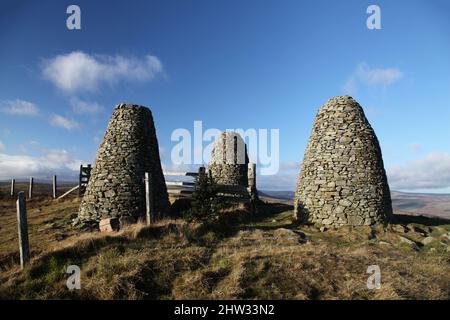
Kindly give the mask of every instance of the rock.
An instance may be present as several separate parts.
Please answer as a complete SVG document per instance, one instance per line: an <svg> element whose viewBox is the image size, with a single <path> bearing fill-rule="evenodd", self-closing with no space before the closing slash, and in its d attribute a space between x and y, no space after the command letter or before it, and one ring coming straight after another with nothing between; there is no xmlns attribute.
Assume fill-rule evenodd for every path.
<svg viewBox="0 0 450 320"><path fill-rule="evenodd" d="M109 232L118 231L120 226L118 218L105 218L107 219L102 219L99 224L99 230L102 232Z"/></svg>
<svg viewBox="0 0 450 320"><path fill-rule="evenodd" d="M308 220L315 224L326 226L339 227L345 225L370 225L385 221L392 213L392 207L389 188L383 163L380 147L377 138L360 105L349 96L339 96L331 99L318 111L304 156L297 185L294 206L295 217L300 221Z"/></svg>
<svg viewBox="0 0 450 320"><path fill-rule="evenodd" d="M442 235L442 237L446 238L446 239L450 240L450 232L447 233Z"/></svg>
<svg viewBox="0 0 450 320"><path fill-rule="evenodd" d="M105 197L108 198L113 198L116 194L117 193L113 190L109 190L105 192Z"/></svg>
<svg viewBox="0 0 450 320"><path fill-rule="evenodd" d="M383 241L379 241L379 244L382 245L391 246L391 243Z"/></svg>
<svg viewBox="0 0 450 320"><path fill-rule="evenodd" d="M420 242L424 245L428 245L434 241L436 239L433 237L427 237L425 238Z"/></svg>
<svg viewBox="0 0 450 320"><path fill-rule="evenodd" d="M351 225L355 226L359 226L364 225L364 220L361 216L357 216L349 215L351 216L347 216L348 223Z"/></svg>
<svg viewBox="0 0 450 320"><path fill-rule="evenodd" d="M323 226L322 227L321 226L319 230L321 231L319 232L323 232L327 231L327 228Z"/></svg>
<svg viewBox="0 0 450 320"><path fill-rule="evenodd" d="M72 220L72 227L75 227L81 224L81 222L79 218L76 218Z"/></svg>
<svg viewBox="0 0 450 320"><path fill-rule="evenodd" d="M413 232L418 233L424 236L428 236L428 232L421 228L417 226L409 225L409 224L404 227L409 231Z"/></svg>
<svg viewBox="0 0 450 320"><path fill-rule="evenodd" d="M279 237L288 237L297 239L299 236L297 233L292 230L284 228L279 228L274 231L274 234Z"/></svg>
<svg viewBox="0 0 450 320"><path fill-rule="evenodd" d="M413 241L403 236L399 236L399 238L401 241L401 242L411 245L415 245L417 244Z"/></svg>
<svg viewBox="0 0 450 320"><path fill-rule="evenodd" d="M349 201L345 199L339 201L339 205L344 206L342 207L347 207L351 206L352 202Z"/></svg>
<svg viewBox="0 0 450 320"><path fill-rule="evenodd" d="M406 233L407 231L407 230L404 226L396 224L392 224L394 225L391 225L392 230L399 233Z"/></svg>

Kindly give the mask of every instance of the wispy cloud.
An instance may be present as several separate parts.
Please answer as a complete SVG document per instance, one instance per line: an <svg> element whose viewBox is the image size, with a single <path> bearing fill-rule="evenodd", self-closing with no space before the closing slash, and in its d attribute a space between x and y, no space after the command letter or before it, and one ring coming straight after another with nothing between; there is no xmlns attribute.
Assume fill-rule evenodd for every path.
<svg viewBox="0 0 450 320"><path fill-rule="evenodd" d="M393 190L441 189L450 188L450 154L446 153L432 153L422 159L408 162L403 165L395 166L387 170L390 185Z"/></svg>
<svg viewBox="0 0 450 320"><path fill-rule="evenodd" d="M5 148L5 146L2 142L1 140L0 143L0 152L2 152Z"/></svg>
<svg viewBox="0 0 450 320"><path fill-rule="evenodd" d="M84 101L79 99L75 97L74 97L70 99L70 103L72 110L75 114L87 114L91 115L100 113L104 111L105 109L103 106L95 102L91 101Z"/></svg>
<svg viewBox="0 0 450 320"><path fill-rule="evenodd" d="M343 88L344 93L352 95L355 95L357 91L360 86L375 87L382 87L384 88L389 86L401 79L404 76L402 71L397 68L371 68L368 64L364 63L360 63L344 85Z"/></svg>
<svg viewBox="0 0 450 320"><path fill-rule="evenodd" d="M57 174L62 179L73 179L77 177L79 166L84 162L76 158L64 149L45 149L44 153L37 156L23 155L12 155L0 153L0 179L3 180L13 178L26 178L32 176L36 178L49 178L55 174Z"/></svg>
<svg viewBox="0 0 450 320"><path fill-rule="evenodd" d="M56 86L63 91L72 92L85 90L92 91L96 89L103 83L114 84L121 81L148 81L153 79L158 75L163 73L163 66L160 60L156 56L148 55L142 58L104 55L90 55L81 51L75 51L70 53L57 56L44 62L42 71L45 78L49 80Z"/></svg>
<svg viewBox="0 0 450 320"><path fill-rule="evenodd" d="M23 100L17 99L16 100L12 100L4 101L0 102L0 111L3 113L12 115L23 116L37 116L39 113L39 109L34 103Z"/></svg>
<svg viewBox="0 0 450 320"><path fill-rule="evenodd" d="M80 127L80 124L74 120L63 117L64 116L53 114L50 119L50 124L56 127L60 127L69 130L75 129Z"/></svg>

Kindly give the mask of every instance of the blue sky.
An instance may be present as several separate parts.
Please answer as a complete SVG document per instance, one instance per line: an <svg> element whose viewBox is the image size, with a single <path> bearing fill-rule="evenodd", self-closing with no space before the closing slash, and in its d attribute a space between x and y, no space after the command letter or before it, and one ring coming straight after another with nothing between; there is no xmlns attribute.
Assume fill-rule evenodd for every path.
<svg viewBox="0 0 450 320"><path fill-rule="evenodd" d="M121 102L132 102L150 107L153 113L164 166L171 169L170 151L175 144L170 138L174 129L183 128L193 131L193 121L202 120L204 128L280 129L280 170L277 175L259 177L259 187L292 191L317 109L334 95L350 94L362 105L380 141L391 189L407 191L450 192L450 105L450 2L444 0L420 1L277 1L271 0L221 1L10 1L0 0L0 179L34 176L45 178L54 173L70 177L81 162L92 162L114 106ZM367 8L371 3L381 7L381 31L366 28ZM81 30L68 30L66 9L71 3L81 7Z"/></svg>

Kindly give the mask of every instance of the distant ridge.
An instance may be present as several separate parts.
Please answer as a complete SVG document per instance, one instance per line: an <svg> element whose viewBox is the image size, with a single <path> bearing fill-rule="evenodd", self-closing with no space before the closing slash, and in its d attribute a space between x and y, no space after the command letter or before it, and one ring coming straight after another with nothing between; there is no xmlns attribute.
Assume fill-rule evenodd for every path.
<svg viewBox="0 0 450 320"><path fill-rule="evenodd" d="M262 190L258 191L259 196L264 197L269 197L278 199L289 200L293 200L295 196L295 192L293 191L279 191Z"/></svg>

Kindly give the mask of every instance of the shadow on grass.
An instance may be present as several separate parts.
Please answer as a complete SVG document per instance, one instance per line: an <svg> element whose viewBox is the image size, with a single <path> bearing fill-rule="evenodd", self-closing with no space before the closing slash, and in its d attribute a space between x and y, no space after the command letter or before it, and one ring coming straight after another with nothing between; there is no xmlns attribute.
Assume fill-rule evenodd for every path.
<svg viewBox="0 0 450 320"><path fill-rule="evenodd" d="M227 238L235 236L238 232L242 231L255 229L268 230L272 230L280 228L295 229L300 225L296 222L290 221L285 221L285 218L281 220L269 221L270 218L277 218L279 214L293 210L293 206L291 205L280 203L265 203L261 201L257 205L257 212L253 213L249 210L241 209L224 215L215 222L201 225L196 232L196 238L200 239L209 232L214 232L217 241L221 241Z"/></svg>
<svg viewBox="0 0 450 320"><path fill-rule="evenodd" d="M421 224L427 226L435 226L446 225L450 224L450 220L436 217L428 217L420 215L421 216L407 215L395 214L389 217L389 223L394 224L405 224L414 223Z"/></svg>

